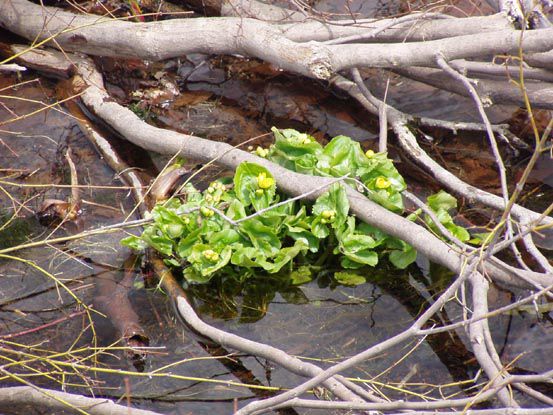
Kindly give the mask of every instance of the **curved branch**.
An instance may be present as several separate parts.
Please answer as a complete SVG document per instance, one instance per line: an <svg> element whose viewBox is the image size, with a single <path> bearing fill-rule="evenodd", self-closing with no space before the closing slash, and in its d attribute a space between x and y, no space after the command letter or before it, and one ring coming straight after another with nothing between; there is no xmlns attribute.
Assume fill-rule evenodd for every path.
<svg viewBox="0 0 553 415"><path fill-rule="evenodd" d="M47 408L58 411L70 411L72 406L80 409L85 413L92 415L162 415L156 412L119 405L108 399L98 398L91 398L80 395L28 386L18 386L0 388L0 408L10 408L17 405L32 405L38 408Z"/></svg>
<svg viewBox="0 0 553 415"><path fill-rule="evenodd" d="M214 341L224 347L228 347L269 360L298 375L310 377L322 373L322 369L311 363L302 361L277 348L243 338L216 328L207 324L200 319L188 301L182 287L178 284L169 270L160 259L153 257L151 261L155 271L164 289L168 294L176 306L176 313L183 320L185 324L195 332ZM340 376L326 379L325 386L337 396L345 400L355 402L365 402L359 396L367 397L371 394L366 391ZM348 389L356 391L360 388L361 392L357 395ZM370 396L374 400L375 396Z"/></svg>

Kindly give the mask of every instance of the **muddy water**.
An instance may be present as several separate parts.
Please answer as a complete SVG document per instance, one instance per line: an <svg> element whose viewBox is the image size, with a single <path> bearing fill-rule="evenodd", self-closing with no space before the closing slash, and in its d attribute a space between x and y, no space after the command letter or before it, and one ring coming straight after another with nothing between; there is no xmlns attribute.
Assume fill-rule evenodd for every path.
<svg viewBox="0 0 553 415"><path fill-rule="evenodd" d="M263 64L231 58L216 60L194 55L186 61L165 63L160 68L146 68L143 74L125 84L118 83L116 70L111 72L111 90L121 101L145 111L152 123L235 143L263 134L272 126L292 127L311 132L323 141L336 134L348 134L368 147L373 145L375 120L364 115L353 103L337 98L317 84L289 77ZM3 248L53 234L63 236L85 229L125 221L134 206L129 194L81 133L72 117L56 107L13 122L6 122L55 101L54 85L41 80L1 92L14 98L2 98L0 110L1 225L0 244ZM303 358L315 360L323 367L352 355L405 329L428 303L447 283L451 275L434 266L424 273L414 267L402 274L384 267L372 272L369 283L356 287L333 286L324 276L300 288L267 284L252 297L230 295L222 298L216 292L204 289L188 290L198 310L206 322L251 339L268 343ZM136 405L166 413L231 413L235 398L241 405L261 392L225 383L208 383L216 380L255 383L272 386L297 384L299 379L265 361L248 356L233 356L232 360L213 357L229 352L209 350L173 318L173 311L165 296L137 271L128 296L153 349L144 362L146 373L176 361L183 361L169 372L188 378L174 379L87 373L87 380L99 395L118 397L130 390ZM40 344L43 350L65 351L74 346L110 345L119 337L109 319L95 314L96 344L86 318L78 310L75 300L56 285L52 278L18 260L0 260L0 336L38 329L9 339L24 344ZM372 386L390 398L404 395L386 385L387 381L404 381L402 387L423 394L436 394L431 385L463 382L476 375L477 367L467 348L463 329L453 334L403 345L352 370L349 375L378 381ZM19 251L15 255L34 262L73 290L84 304L96 304L98 281L107 278L120 282L129 252L117 243L122 234L111 234L62 244ZM543 340L552 336L551 312L526 309L492 320L494 334L505 362L516 360L515 369L523 373L541 368L537 364L550 349ZM38 184L69 185L68 168L63 156L68 145L73 151L80 184L95 186L82 189L83 213L77 226L64 226L54 231L39 224L34 215L44 198L68 199L70 189L59 187L32 187ZM419 100L428 103L428 113L420 106L421 115L441 116L453 107L470 113L470 107L448 95L446 107L420 93ZM137 373L131 361L120 351L100 358L100 364ZM493 289L491 305L503 305L522 294ZM167 94L133 99L132 91L146 84ZM445 322L458 318L460 311L453 303L435 321ZM416 105L416 96L390 95L406 109ZM172 95L168 84L161 88L154 79L172 83L181 93ZM17 83L13 76L0 77L1 88ZM442 390L446 395L464 390L457 384ZM150 173L156 173L149 161L141 161ZM83 379L73 375L70 381L84 383ZM164 160L154 157L153 164L162 165ZM53 387L51 379L39 382ZM151 75L161 71L166 72L157 78ZM256 75L246 77L246 69ZM21 98L39 101L37 105ZM464 150L479 152L469 146Z"/></svg>

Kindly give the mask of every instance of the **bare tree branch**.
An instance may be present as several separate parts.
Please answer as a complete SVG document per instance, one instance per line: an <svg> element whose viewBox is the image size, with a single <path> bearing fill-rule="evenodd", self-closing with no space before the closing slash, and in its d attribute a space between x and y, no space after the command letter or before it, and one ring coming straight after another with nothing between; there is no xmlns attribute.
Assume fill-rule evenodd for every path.
<svg viewBox="0 0 553 415"><path fill-rule="evenodd" d="M503 30L482 34L472 34L430 41L392 44L351 44L326 46L316 42L297 43L286 38L272 25L251 19L237 18L218 19L215 26L210 19L180 19L146 23L134 23L102 17L85 16L35 5L25 0L11 0L0 5L0 26L29 39L39 39L45 41L55 38L57 46L69 51L77 51L95 55L139 58L157 60L193 53L244 54L262 59L288 70L316 78L327 79L335 72L358 66L382 67L435 66L435 55L440 52L448 60L480 57L498 54L517 53L521 46L527 53L549 51L553 46L553 28L526 32L521 41L520 32L513 30ZM184 37L188 41L180 42Z"/></svg>
<svg viewBox="0 0 553 415"><path fill-rule="evenodd" d="M71 409L71 406L81 409L83 413L87 413L91 415L161 415L156 412L119 405L108 399L98 398L91 398L80 395L35 387L25 386L18 386L16 387L6 387L0 388L0 408L10 408L21 405L31 405L41 408L48 408L53 410L76 413L80 412Z"/></svg>

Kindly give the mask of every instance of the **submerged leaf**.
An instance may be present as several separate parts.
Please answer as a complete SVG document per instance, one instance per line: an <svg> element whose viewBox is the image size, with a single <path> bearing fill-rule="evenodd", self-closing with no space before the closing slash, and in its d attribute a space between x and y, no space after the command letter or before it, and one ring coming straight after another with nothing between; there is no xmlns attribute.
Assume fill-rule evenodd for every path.
<svg viewBox="0 0 553 415"><path fill-rule="evenodd" d="M337 282L343 285L354 286L360 285L365 283L367 279L361 275L351 272L337 272L333 275Z"/></svg>

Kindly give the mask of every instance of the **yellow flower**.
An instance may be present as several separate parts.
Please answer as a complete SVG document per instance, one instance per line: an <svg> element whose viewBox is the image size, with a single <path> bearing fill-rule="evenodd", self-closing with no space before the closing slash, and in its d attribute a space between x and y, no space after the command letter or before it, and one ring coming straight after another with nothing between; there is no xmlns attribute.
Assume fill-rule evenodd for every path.
<svg viewBox="0 0 553 415"><path fill-rule="evenodd" d="M367 150L365 154L367 158L371 158L374 157L375 153L373 150L369 149L370 150Z"/></svg>
<svg viewBox="0 0 553 415"><path fill-rule="evenodd" d="M391 182L386 178L382 176L380 176L376 179L375 186L379 189L386 189L390 187L391 186Z"/></svg>
<svg viewBox="0 0 553 415"><path fill-rule="evenodd" d="M272 186L274 185L274 179L270 177L267 177L266 173L265 172L261 172L257 177L257 182L260 189L268 189Z"/></svg>

